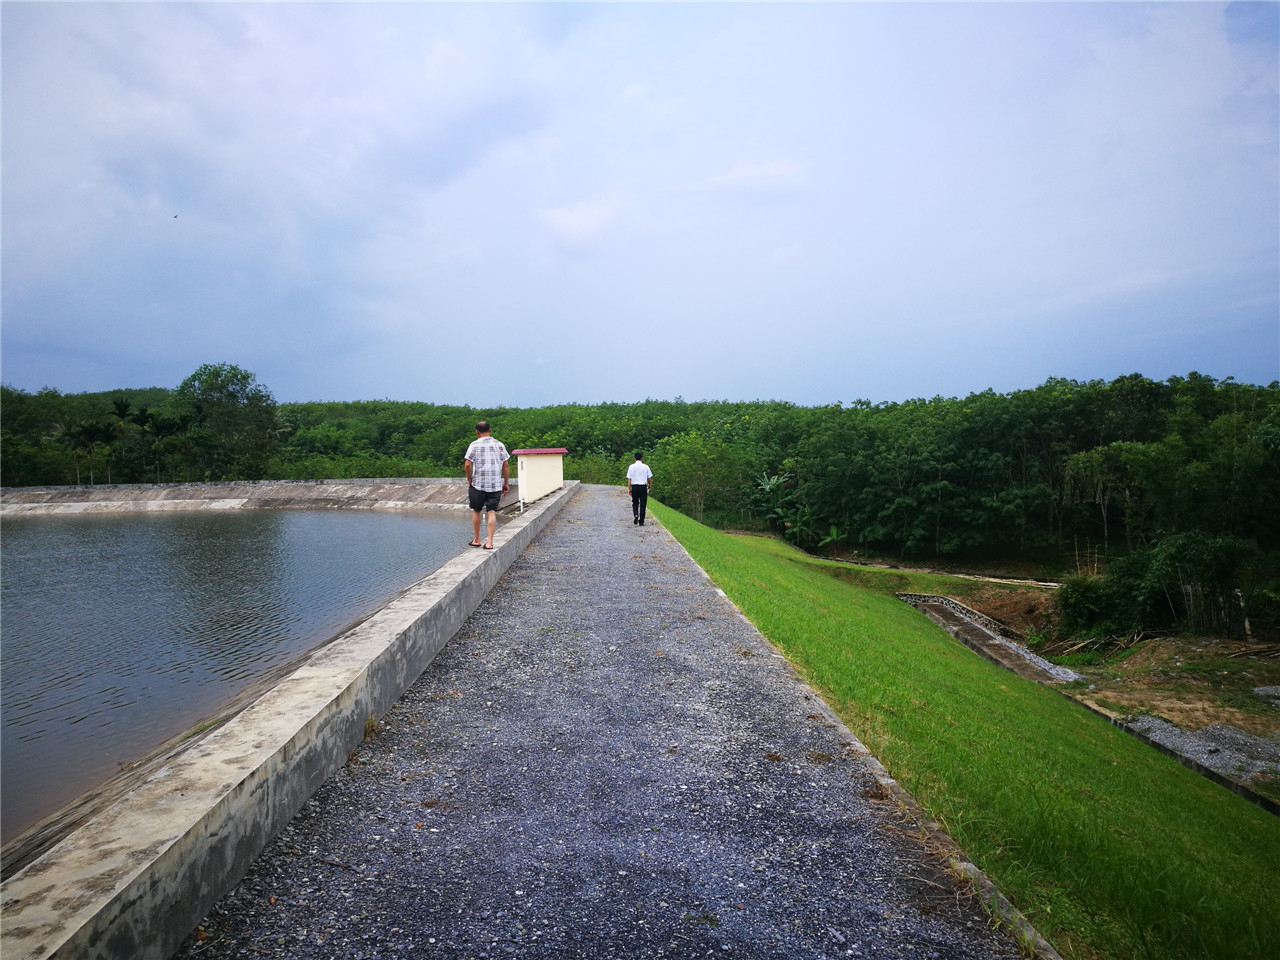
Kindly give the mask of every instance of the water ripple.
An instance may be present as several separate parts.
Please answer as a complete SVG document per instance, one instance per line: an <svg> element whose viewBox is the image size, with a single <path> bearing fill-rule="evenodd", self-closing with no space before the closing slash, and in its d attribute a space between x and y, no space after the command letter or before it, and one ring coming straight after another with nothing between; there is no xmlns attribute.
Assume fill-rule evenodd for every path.
<svg viewBox="0 0 1280 960"><path fill-rule="evenodd" d="M470 532L468 517L329 511L246 511L218 513L13 518L4 522L0 636L0 713L4 790L0 820L6 840L221 705L266 672L326 640L459 552Z"/></svg>

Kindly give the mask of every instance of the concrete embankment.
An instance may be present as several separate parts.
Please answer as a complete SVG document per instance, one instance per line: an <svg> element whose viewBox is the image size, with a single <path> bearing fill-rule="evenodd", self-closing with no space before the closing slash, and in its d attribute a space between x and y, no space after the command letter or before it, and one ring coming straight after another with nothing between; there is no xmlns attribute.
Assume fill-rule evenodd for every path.
<svg viewBox="0 0 1280 960"><path fill-rule="evenodd" d="M8 960L60 957L167 958L216 900L242 877L257 855L365 737L367 726L388 710L420 674L577 486L571 483L500 526L493 551L467 550L335 641L306 658L300 666L231 719L200 736L120 799L4 881L0 906L0 953ZM237 484L5 491L5 515L106 510L218 508L361 506L384 508L459 506L466 487L458 482L371 481L311 484Z"/></svg>
<svg viewBox="0 0 1280 960"><path fill-rule="evenodd" d="M412 478L303 481L243 481L239 482L7 488L0 492L0 517L35 515L207 509L377 509L386 510L431 508L466 509L466 481L455 478ZM518 480L511 483L511 492L502 498L501 509L515 505L519 500Z"/></svg>

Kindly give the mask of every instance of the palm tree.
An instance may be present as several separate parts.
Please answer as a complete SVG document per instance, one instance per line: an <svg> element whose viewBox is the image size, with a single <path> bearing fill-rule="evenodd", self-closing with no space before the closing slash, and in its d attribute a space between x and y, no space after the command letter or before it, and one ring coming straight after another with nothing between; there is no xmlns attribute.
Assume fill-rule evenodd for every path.
<svg viewBox="0 0 1280 960"><path fill-rule="evenodd" d="M91 461L91 484L92 482L92 457L100 445L106 448L106 455L105 460L108 484L112 483L111 472L111 451L117 436L117 428L109 423L93 422L86 425L89 436L89 445Z"/></svg>
<svg viewBox="0 0 1280 960"><path fill-rule="evenodd" d="M75 485L80 486L79 459L74 455L77 448L76 439L71 429L63 421L56 421L52 423L48 438L66 447L72 451L76 474Z"/></svg>
<svg viewBox="0 0 1280 960"><path fill-rule="evenodd" d="M145 462L149 452L156 457L156 482L159 482L159 457L158 445L161 435L160 417L153 411L143 406L131 412L129 420L140 429L141 433L137 443L138 457L141 463L141 475L144 480L149 467Z"/></svg>
<svg viewBox="0 0 1280 960"><path fill-rule="evenodd" d="M132 409L131 401L124 397L115 397L112 402L112 414L118 430L122 431L126 421L131 419Z"/></svg>
<svg viewBox="0 0 1280 960"><path fill-rule="evenodd" d="M79 421L70 425L62 422L54 422L50 436L67 447L72 452L75 469L75 482L78 487L81 483L80 460L79 453L89 452L90 486L94 482L92 453L97 441L95 429L96 425L86 421Z"/></svg>
<svg viewBox="0 0 1280 960"><path fill-rule="evenodd" d="M146 407L143 406L129 414L129 418L132 422L145 430L149 429L157 422L157 414Z"/></svg>

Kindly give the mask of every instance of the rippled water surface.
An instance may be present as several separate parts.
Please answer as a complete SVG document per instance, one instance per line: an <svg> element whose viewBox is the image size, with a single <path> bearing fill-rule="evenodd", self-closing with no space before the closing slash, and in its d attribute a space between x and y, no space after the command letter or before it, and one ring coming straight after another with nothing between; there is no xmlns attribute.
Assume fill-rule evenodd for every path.
<svg viewBox="0 0 1280 960"><path fill-rule="evenodd" d="M5 519L3 526L0 589L0 715L3 725L0 815L6 840L213 711L265 673L330 638L466 548L471 535L469 515L265 510Z"/></svg>

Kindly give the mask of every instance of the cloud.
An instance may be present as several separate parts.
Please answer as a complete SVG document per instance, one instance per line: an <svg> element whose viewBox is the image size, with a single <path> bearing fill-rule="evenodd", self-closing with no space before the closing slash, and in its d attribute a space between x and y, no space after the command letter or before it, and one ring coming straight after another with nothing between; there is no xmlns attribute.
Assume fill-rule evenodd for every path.
<svg viewBox="0 0 1280 960"><path fill-rule="evenodd" d="M1098 338L1076 344L1067 330L1115 328L1107 343L1150 349L1108 361L1161 374L1206 368L1199 354L1223 358L1220 374L1268 381L1280 373L1280 134L1274 11L1203 4L738 4L705 5L253 4L1 4L4 379L22 388L103 389L134 383L177 383L201 362L229 359L255 371L281 398L373 395L483 403L501 388L509 402L771 395L808 403L858 395L877 399L999 386L989 374L1036 376L1059 360L1066 376L1101 363ZM545 329L536 376L476 377L469 336L515 337ZM654 343L682 344L657 371L634 365L618 331L641 320ZM946 362L922 368L885 330L946 346ZM777 363L778 333L825 348L793 365ZM1235 332L1224 346L1203 331L1215 325ZM1158 322L1178 333L1151 342Z"/></svg>
<svg viewBox="0 0 1280 960"><path fill-rule="evenodd" d="M556 242L567 248L580 249L604 239L616 228L627 205L625 200L616 196L581 201L562 207L541 210L539 215L543 224Z"/></svg>
<svg viewBox="0 0 1280 960"><path fill-rule="evenodd" d="M607 119L619 131L631 136L651 136L678 128L680 124L687 121L690 115L690 104L682 97L660 95L651 84L630 81L608 107Z"/></svg>
<svg viewBox="0 0 1280 960"><path fill-rule="evenodd" d="M694 192L729 194L753 200L768 201L795 199L805 192L807 185L807 177L804 165L788 159L774 159L757 162L740 162L724 172L688 184L687 189Z"/></svg>
<svg viewBox="0 0 1280 960"><path fill-rule="evenodd" d="M804 246L799 244L788 244L776 248L770 252L766 261L768 266L773 269L784 268L801 261L805 258L807 252Z"/></svg>
<svg viewBox="0 0 1280 960"><path fill-rule="evenodd" d="M1131 303L1148 296L1165 298L1179 286L1178 277L1166 270L1148 269L1135 272L1125 272L1103 277L1086 285L1051 294L1042 299L1020 304L1015 316L1026 318L1069 315L1084 312L1095 314L1102 312L1110 313L1126 303Z"/></svg>

